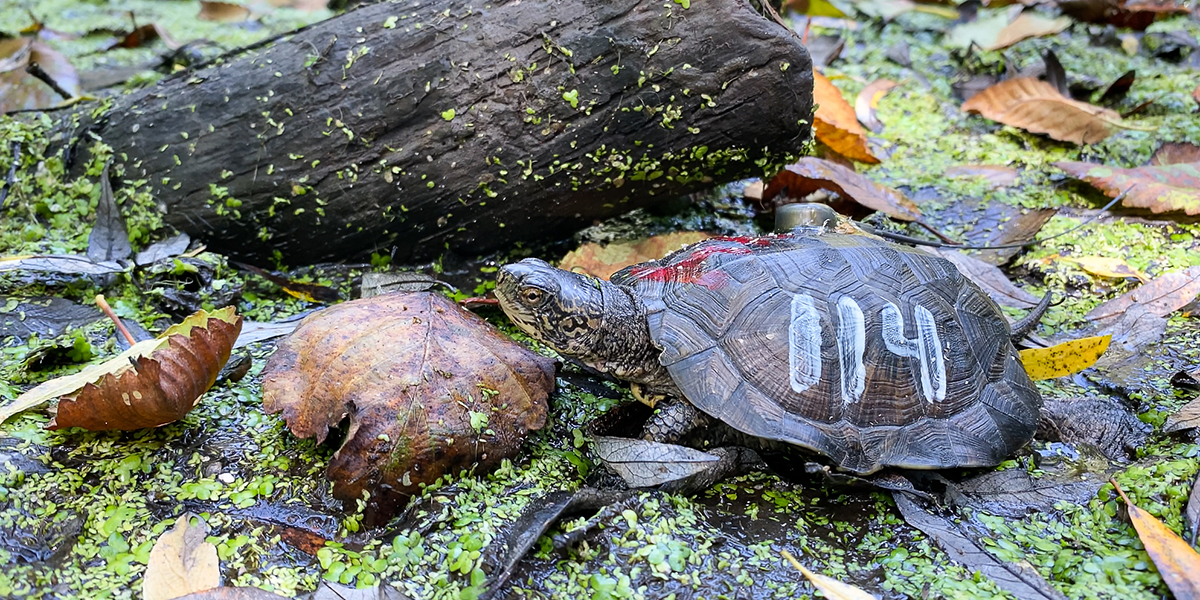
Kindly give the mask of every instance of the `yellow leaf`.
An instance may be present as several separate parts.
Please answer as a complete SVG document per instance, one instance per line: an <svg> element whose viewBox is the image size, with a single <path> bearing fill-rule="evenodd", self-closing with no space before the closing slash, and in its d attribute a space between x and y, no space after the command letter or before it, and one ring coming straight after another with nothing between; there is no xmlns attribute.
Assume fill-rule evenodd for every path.
<svg viewBox="0 0 1200 600"><path fill-rule="evenodd" d="M787 550L782 550L781 555L803 574L819 590L830 600L877 600L876 597L856 587L818 573L814 573L805 567Z"/></svg>
<svg viewBox="0 0 1200 600"><path fill-rule="evenodd" d="M1093 365L1107 349L1112 336L1108 335L1090 337L1069 341L1046 348L1020 350L1020 358L1030 378L1036 381L1064 376L1079 372Z"/></svg>
<svg viewBox="0 0 1200 600"><path fill-rule="evenodd" d="M1095 256L1083 256L1081 257L1060 257L1060 260L1078 265L1083 270L1102 277L1122 278L1133 277L1145 284L1150 278L1144 273L1133 268L1121 259Z"/></svg>
<svg viewBox="0 0 1200 600"><path fill-rule="evenodd" d="M1116 490L1127 504L1130 518L1147 552L1150 556L1167 586L1178 600L1200 600L1200 555L1178 535L1152 515L1133 504L1116 483L1110 480Z"/></svg>

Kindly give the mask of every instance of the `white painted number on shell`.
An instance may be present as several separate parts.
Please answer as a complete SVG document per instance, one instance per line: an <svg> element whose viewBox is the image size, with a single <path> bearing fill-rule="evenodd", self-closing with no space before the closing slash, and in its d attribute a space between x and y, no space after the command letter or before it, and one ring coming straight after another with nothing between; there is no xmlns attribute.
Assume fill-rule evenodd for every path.
<svg viewBox="0 0 1200 600"><path fill-rule="evenodd" d="M888 351L901 357L917 359L922 396L930 403L944 401L946 394L947 380L945 362L935 317L926 307L916 305L913 312L917 333L917 338L909 339L904 336L904 317L896 305L888 302L880 312L882 340ZM820 318L811 296L800 294L792 297L789 339L790 385L795 392L802 393L819 381L822 367ZM841 377L840 392L845 405L861 399L865 386L865 367L863 361L866 343L864 314L856 301L843 295L837 302L838 320L836 339Z"/></svg>
<svg viewBox="0 0 1200 600"><path fill-rule="evenodd" d="M821 353L821 336L820 317L810 295L794 295L792 299L789 332L789 350L790 384L794 392L801 393L813 386L820 380L822 364Z"/></svg>

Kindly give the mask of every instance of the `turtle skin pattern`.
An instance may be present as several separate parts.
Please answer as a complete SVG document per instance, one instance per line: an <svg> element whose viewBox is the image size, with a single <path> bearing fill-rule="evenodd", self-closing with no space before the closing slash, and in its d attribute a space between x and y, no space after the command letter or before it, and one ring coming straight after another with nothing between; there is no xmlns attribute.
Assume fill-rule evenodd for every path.
<svg viewBox="0 0 1200 600"><path fill-rule="evenodd" d="M926 469L996 465L1029 441L1036 430L1042 400L1022 366L1009 338L1009 326L994 302L945 259L868 236L830 233L803 227L793 233L755 238L715 238L686 248L658 261L626 268L610 279L644 301L652 341L662 349L660 359L683 395L699 409L748 435L794 444L826 456L843 470L865 475L886 467Z"/></svg>

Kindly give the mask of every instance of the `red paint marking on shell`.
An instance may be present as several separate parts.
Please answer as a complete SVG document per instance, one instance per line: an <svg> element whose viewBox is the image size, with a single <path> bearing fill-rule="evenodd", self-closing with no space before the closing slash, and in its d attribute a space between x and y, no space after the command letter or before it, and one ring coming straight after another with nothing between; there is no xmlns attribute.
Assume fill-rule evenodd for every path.
<svg viewBox="0 0 1200 600"><path fill-rule="evenodd" d="M741 255L752 254L751 250L743 246L717 245L705 245L697 248L686 256L671 264L659 267L651 266L634 268L630 274L638 279L662 282L670 282L693 283L711 289L724 286L729 279L722 271L709 269L704 263L710 257L717 254L728 254ZM725 239L716 238L720 241L736 241ZM753 241L758 238L746 238Z"/></svg>

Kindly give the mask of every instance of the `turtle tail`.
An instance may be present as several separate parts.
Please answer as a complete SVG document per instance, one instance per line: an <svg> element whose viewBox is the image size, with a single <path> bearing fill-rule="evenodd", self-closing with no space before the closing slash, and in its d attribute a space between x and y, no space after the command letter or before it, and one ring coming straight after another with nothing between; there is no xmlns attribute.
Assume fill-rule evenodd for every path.
<svg viewBox="0 0 1200 600"><path fill-rule="evenodd" d="M1053 295L1047 291L1037 305L1024 317L1012 325L1010 339L1014 345L1021 341L1034 330L1047 310L1053 303Z"/></svg>

